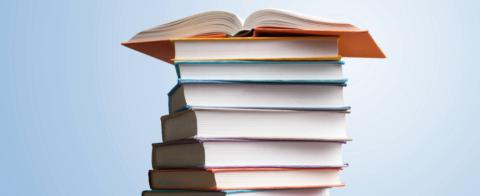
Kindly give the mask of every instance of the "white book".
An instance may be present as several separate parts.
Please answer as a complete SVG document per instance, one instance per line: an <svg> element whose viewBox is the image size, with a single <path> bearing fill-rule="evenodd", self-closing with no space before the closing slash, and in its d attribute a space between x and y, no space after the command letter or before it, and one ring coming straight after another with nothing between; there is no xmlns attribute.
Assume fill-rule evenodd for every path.
<svg viewBox="0 0 480 196"><path fill-rule="evenodd" d="M342 158L342 142L307 141L277 140L215 140L210 139L206 140L182 140L171 142L153 144L152 157L153 169L186 168L229 168L240 167L244 168L255 167L293 167L297 168L310 167L340 167L344 166Z"/></svg>
<svg viewBox="0 0 480 196"><path fill-rule="evenodd" d="M149 180L151 189L171 189L204 190L230 190L247 189L251 190L274 189L312 188L321 188L342 186L339 176L341 168L216 168L214 169L181 169L151 170L149 173Z"/></svg>
<svg viewBox="0 0 480 196"><path fill-rule="evenodd" d="M213 81L209 80L199 81L195 81L179 80L179 83L169 92L169 112L174 113L183 110L188 107L219 107L242 108L278 108L295 109L322 108L326 110L344 110L349 108L344 103L343 94L344 80L308 81L237 81L233 82L227 81Z"/></svg>
<svg viewBox="0 0 480 196"><path fill-rule="evenodd" d="M203 191L181 190L158 190L144 191L141 196L231 196L229 195L238 196L329 196L329 188L310 188L308 189L291 189L269 190L241 190L219 191Z"/></svg>
<svg viewBox="0 0 480 196"><path fill-rule="evenodd" d="M248 80L249 81L260 81L283 80L330 80L334 81L339 80L345 80L342 71L342 65L345 64L341 61L176 61L175 63L177 72L179 79L186 80L217 80L240 81Z"/></svg>
<svg viewBox="0 0 480 196"><path fill-rule="evenodd" d="M202 38L199 39L191 38L178 39L172 40L174 42L175 54L174 61L183 60L298 60L335 60L340 59L338 47L338 37L324 37L312 36L310 37L246 37L223 39L225 38L212 38L208 39Z"/></svg>
<svg viewBox="0 0 480 196"><path fill-rule="evenodd" d="M181 139L189 138L202 139L209 138L218 139L233 138L256 139L275 139L308 140L343 141L349 140L346 129L346 115L348 111L299 110L246 109L230 108L201 108L195 107L186 111L161 117L163 141L166 142Z"/></svg>

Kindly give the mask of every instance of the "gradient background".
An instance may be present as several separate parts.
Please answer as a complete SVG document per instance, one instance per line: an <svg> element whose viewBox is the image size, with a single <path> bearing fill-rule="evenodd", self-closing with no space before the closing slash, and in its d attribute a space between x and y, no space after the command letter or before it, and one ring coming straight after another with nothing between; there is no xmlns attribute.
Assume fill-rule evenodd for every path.
<svg viewBox="0 0 480 196"><path fill-rule="evenodd" d="M480 55L478 51L480 24L479 4L474 1L383 1L379 0L355 1L185 1L96 1L92 0L72 1L4 1L0 2L1 38L0 59L1 114L0 159L0 195L33 195L37 196L66 195L140 195L141 191L148 188L147 171L150 167L150 143L161 141L159 116L167 113L167 91L177 82L173 66L121 46L120 42L127 40L140 30L199 12L211 10L227 10L244 17L257 9L275 7L352 23L371 30L373 36L388 55L388 59L346 59L345 71L349 79L345 97L353 109L348 119L349 132L355 140L345 147L345 158L351 165L342 175L348 187L336 189L331 194L336 196L357 195L401 196L408 195L474 195L478 190L479 169L476 165L480 159L480 130L478 113L480 94L479 66L474 59Z"/></svg>

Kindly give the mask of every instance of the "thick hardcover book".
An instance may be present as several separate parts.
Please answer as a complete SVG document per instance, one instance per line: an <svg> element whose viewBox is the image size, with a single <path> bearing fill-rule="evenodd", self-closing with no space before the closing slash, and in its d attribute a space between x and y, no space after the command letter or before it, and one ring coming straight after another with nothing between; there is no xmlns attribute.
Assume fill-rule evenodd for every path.
<svg viewBox="0 0 480 196"><path fill-rule="evenodd" d="M226 39L224 38L211 38L207 39L203 38L185 38L172 40L175 48L175 61L182 60L258 60L262 61L269 60L289 60L293 61L298 60L339 60L341 57L338 51L338 38L334 37L302 36L304 37L239 37Z"/></svg>
<svg viewBox="0 0 480 196"><path fill-rule="evenodd" d="M342 73L342 69L344 62L340 61L244 61L231 61L222 60L218 61L175 61L175 67L179 79L184 80L214 80L237 81L271 81L282 80L299 81L303 80L308 81L335 81L346 80Z"/></svg>
<svg viewBox="0 0 480 196"><path fill-rule="evenodd" d="M343 98L343 87L346 81L345 79L341 79L333 80L274 80L252 81L248 80L240 81L210 80L179 80L177 85L169 92L169 109L171 114L185 109L189 107L219 107L242 108L288 108L292 109L307 108L325 108L325 110L343 110L346 108Z"/></svg>
<svg viewBox="0 0 480 196"><path fill-rule="evenodd" d="M285 189L263 190L226 190L218 191L182 190L151 190L142 192L142 196L228 196L232 195L239 196L329 196L329 188L310 188L308 189Z"/></svg>
<svg viewBox="0 0 480 196"><path fill-rule="evenodd" d="M279 168L284 167L300 168L311 167L341 167L345 165L342 159L342 145L344 142L323 141L281 140L252 140L230 139L206 139L200 140L181 140L170 142L152 144L152 164L154 169L177 168L230 168L267 167L275 167Z"/></svg>
<svg viewBox="0 0 480 196"><path fill-rule="evenodd" d="M161 117L163 141L172 141L180 139L203 139L207 138L214 139L233 139L237 138L248 139L273 139L306 140L341 141L349 140L346 129L346 117L349 107L339 108L299 108L295 110L282 108L269 109L255 108L246 109L242 108L198 107L193 107L181 112Z"/></svg>
<svg viewBox="0 0 480 196"><path fill-rule="evenodd" d="M199 190L231 190L248 189L252 190L261 189L281 189L304 188L323 188L343 186L339 176L341 168L240 168L220 169L217 168L213 169L175 169L153 170L149 171L149 180L151 189L176 189Z"/></svg>

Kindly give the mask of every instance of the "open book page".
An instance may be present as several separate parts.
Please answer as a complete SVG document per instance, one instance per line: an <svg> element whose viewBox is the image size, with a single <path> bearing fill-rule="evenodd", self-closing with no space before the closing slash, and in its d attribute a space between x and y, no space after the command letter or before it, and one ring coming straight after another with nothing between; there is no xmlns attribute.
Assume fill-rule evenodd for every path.
<svg viewBox="0 0 480 196"><path fill-rule="evenodd" d="M265 10L260 10L253 13L245 20L244 30L254 29L258 27L269 27L286 28L290 28L306 30L330 30L353 31L357 31L361 29L353 25L347 23L343 23L337 22L327 19L320 18L318 17L308 16L289 11L276 9L263 9Z"/></svg>
<svg viewBox="0 0 480 196"><path fill-rule="evenodd" d="M166 39L190 37L198 35L219 34L224 34L233 35L242 29L242 20L232 13L221 11L210 11L197 14L177 20L161 25L142 31L137 34L129 40L130 42L137 41L149 41Z"/></svg>
<svg viewBox="0 0 480 196"><path fill-rule="evenodd" d="M350 24L334 22L327 19L323 19L307 16L284 10L270 9L264 9L252 13L245 21L245 25L242 25L242 19L232 13L221 11L213 11L200 13L148 29L137 34L129 41L147 41L165 39L184 38L186 37L222 34L232 36L241 31L240 35L247 36L252 35L243 33L259 27L265 27L288 28L307 30L331 30L354 31L360 29Z"/></svg>

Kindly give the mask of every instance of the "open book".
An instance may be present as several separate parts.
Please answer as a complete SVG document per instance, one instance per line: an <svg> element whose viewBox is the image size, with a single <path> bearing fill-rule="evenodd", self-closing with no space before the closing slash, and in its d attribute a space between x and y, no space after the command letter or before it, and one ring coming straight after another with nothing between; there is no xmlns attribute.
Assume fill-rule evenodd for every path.
<svg viewBox="0 0 480 196"><path fill-rule="evenodd" d="M320 36L322 37L337 38L338 42L338 48L337 55L343 57L352 57L385 58L385 55L375 42L368 31L347 23L341 23L303 15L287 11L272 9L263 9L255 12L248 16L244 22L237 16L231 13L222 11L213 11L197 14L152 28L139 32L129 40L121 44L130 48L162 60L169 63L174 64L173 59L178 59L179 52L175 42L192 43L190 39L196 42L201 41L207 41L227 39L232 40L266 40L256 37L278 37L274 39L280 40L284 37ZM238 46L244 48L248 46ZM248 41L245 43L252 43Z"/></svg>
<svg viewBox="0 0 480 196"><path fill-rule="evenodd" d="M203 35L222 34L230 36L241 36L248 35L251 30L260 27L267 27L286 28L297 29L320 30L356 31L361 30L351 24L334 22L324 19L316 18L282 10L270 9L263 9L255 12L248 16L244 22L238 16L228 12L220 11L212 11L201 13L151 28L143 31L135 35L130 41L144 41L164 39L181 38Z"/></svg>

